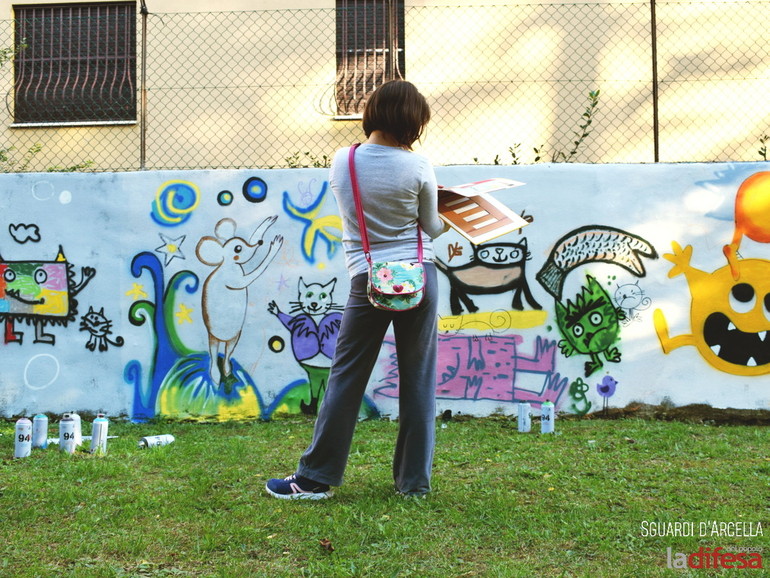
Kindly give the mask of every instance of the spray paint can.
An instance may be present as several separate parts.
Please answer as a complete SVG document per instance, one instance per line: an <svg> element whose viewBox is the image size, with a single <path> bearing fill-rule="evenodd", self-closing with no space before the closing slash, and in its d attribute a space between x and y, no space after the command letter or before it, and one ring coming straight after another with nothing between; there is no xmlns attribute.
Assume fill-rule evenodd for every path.
<svg viewBox="0 0 770 578"><path fill-rule="evenodd" d="M106 454L107 450L107 436L109 424L109 421L104 414L98 414L92 425L92 432L90 448L90 453L101 454Z"/></svg>
<svg viewBox="0 0 770 578"><path fill-rule="evenodd" d="M520 402L518 406L518 431L523 433L530 432L531 428L531 404L524 402Z"/></svg>
<svg viewBox="0 0 770 578"><path fill-rule="evenodd" d="M38 414L34 416L32 423L32 448L46 448L48 443L48 417L44 414Z"/></svg>
<svg viewBox="0 0 770 578"><path fill-rule="evenodd" d="M140 449L144 449L154 447L164 446L173 443L175 440L174 436L170 434L164 434L162 435L146 436L140 439L138 446Z"/></svg>
<svg viewBox="0 0 770 578"><path fill-rule="evenodd" d="M15 441L14 458L24 458L30 456L32 447L32 422L26 418L21 418L16 422L15 431Z"/></svg>
<svg viewBox="0 0 770 578"><path fill-rule="evenodd" d="M74 421L75 425L75 445L78 446L82 445L82 422L81 417L75 411L71 412L70 411L70 415Z"/></svg>
<svg viewBox="0 0 770 578"><path fill-rule="evenodd" d="M542 411L541 416L541 434L554 433L555 425L555 407L553 403L549 401L545 401L541 406Z"/></svg>
<svg viewBox="0 0 770 578"><path fill-rule="evenodd" d="M59 444L60 450L70 454L74 454L76 447L76 430L75 432L76 423L71 414L65 413L59 424Z"/></svg>

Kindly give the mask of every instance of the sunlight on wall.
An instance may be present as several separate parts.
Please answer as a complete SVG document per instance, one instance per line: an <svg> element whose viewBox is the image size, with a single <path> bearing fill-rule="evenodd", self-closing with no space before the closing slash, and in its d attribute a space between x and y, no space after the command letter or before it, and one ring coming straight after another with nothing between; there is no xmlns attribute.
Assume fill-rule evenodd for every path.
<svg viewBox="0 0 770 578"><path fill-rule="evenodd" d="M685 92L679 89L662 101L662 114L666 120L661 132L667 158L674 160L684 160L694 158L708 158L712 151L721 150L725 143L736 142L747 136L752 145L758 147L758 138L767 132L767 125L758 124L755 118L731 114L727 119L725 110L748 110L759 100L767 99L767 95L770 90L770 78L766 81L751 83L746 82L740 83L729 80L717 82L712 81L708 86L701 89L692 89Z"/></svg>

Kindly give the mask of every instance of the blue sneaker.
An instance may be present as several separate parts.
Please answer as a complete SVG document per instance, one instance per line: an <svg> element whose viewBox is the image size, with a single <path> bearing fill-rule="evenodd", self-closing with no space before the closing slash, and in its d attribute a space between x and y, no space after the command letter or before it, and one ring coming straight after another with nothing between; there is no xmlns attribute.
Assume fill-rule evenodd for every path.
<svg viewBox="0 0 770 578"><path fill-rule="evenodd" d="M331 497L333 493L330 489L329 485L316 482L295 474L293 474L283 479L269 479L265 486L268 493L274 497L281 499L306 499L317 500Z"/></svg>

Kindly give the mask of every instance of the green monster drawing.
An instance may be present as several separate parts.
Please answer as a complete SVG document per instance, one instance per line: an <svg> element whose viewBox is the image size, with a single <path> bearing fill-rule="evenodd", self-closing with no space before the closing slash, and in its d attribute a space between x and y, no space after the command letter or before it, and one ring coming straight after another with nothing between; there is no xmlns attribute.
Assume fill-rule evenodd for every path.
<svg viewBox="0 0 770 578"><path fill-rule="evenodd" d="M622 310L614 306L609 295L592 276L587 275L587 284L575 298L574 303L568 300L565 306L557 300L555 304L557 324L564 339L559 341L558 345L565 356L569 357L577 353L591 356L585 364L585 377L589 376L602 367L601 353L608 362L620 362L622 353L613 345L619 341L620 326L619 322L626 317Z"/></svg>

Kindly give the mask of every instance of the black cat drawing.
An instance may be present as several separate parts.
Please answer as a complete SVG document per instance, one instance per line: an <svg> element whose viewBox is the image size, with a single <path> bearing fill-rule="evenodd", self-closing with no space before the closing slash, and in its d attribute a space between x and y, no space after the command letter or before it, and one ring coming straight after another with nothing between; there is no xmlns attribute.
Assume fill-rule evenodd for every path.
<svg viewBox="0 0 770 578"><path fill-rule="evenodd" d="M474 246L474 255L468 263L453 268L436 258L436 267L448 278L450 285L450 307L453 315L461 315L464 305L469 313L478 312L478 308L468 295L478 295L499 294L513 290L512 309L523 311L522 294L531 308L541 310L541 305L535 300L529 288L525 275L525 263L530 258L526 238L519 242L511 243L490 243Z"/></svg>

